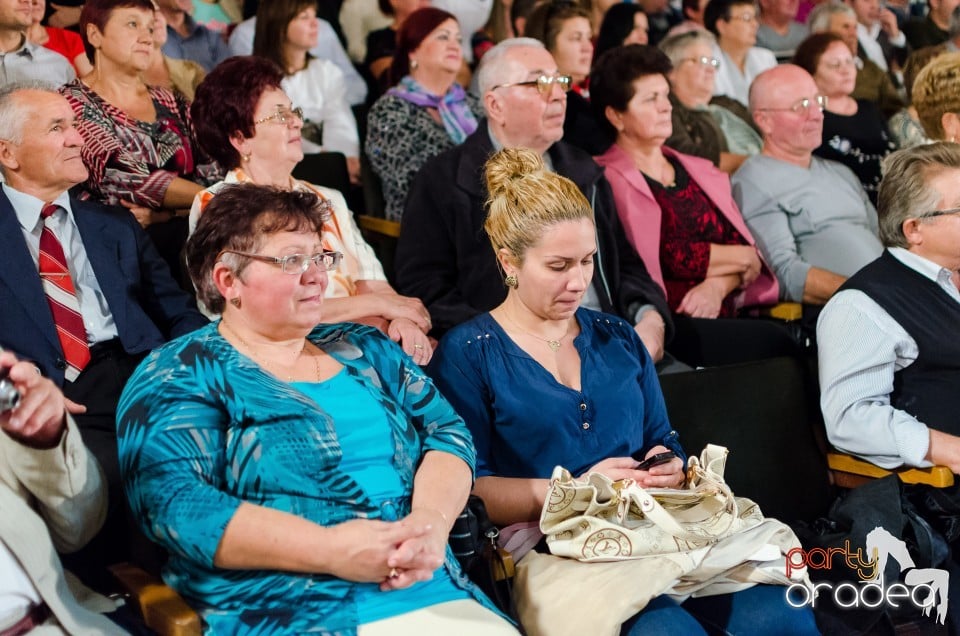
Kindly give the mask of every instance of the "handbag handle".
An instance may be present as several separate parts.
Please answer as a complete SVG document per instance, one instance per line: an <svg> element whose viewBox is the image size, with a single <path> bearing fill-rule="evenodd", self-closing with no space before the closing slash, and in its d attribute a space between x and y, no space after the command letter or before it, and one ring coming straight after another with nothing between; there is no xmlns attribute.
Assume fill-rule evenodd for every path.
<svg viewBox="0 0 960 636"><path fill-rule="evenodd" d="M704 533L693 533L683 528L671 514L665 510L659 502L636 482L632 482L626 487L619 489L619 496L624 497L629 497L647 518L666 532L678 538L694 541L701 541L705 538L711 537L720 538L729 531L738 515L737 504L728 486L720 480L712 484L717 486L727 502L728 507L732 507L731 514L725 515L726 523L724 527ZM707 478L706 471L701 471L701 478Z"/></svg>

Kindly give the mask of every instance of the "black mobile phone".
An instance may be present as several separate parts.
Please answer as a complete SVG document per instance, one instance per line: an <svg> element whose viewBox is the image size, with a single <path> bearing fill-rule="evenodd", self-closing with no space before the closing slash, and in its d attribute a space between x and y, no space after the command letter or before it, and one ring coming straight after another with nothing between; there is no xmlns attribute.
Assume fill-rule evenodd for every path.
<svg viewBox="0 0 960 636"><path fill-rule="evenodd" d="M659 453L640 461L634 470L648 470L652 467L666 463L676 457L675 453L671 451L666 451L668 452Z"/></svg>

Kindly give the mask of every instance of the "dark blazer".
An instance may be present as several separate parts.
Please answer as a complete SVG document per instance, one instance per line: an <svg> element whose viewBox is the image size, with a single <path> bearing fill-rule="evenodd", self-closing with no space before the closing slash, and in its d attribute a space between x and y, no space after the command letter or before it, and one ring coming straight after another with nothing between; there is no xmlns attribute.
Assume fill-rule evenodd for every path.
<svg viewBox="0 0 960 636"><path fill-rule="evenodd" d="M506 298L506 289L495 255L484 230L486 191L483 167L494 150L485 122L462 144L444 152L426 163L413 182L403 214L395 264L398 292L421 299L429 310L437 336L479 314L493 309ZM602 310L633 322L633 312L642 304L653 304L665 320L668 340L672 333L673 327L663 291L651 278L640 259L627 240L618 218L611 189L598 165L584 151L559 141L548 150L555 172L573 180L593 207L597 231L598 251L595 261L593 284L600 298Z"/></svg>
<svg viewBox="0 0 960 636"><path fill-rule="evenodd" d="M147 352L173 338L191 331L207 323L190 297L178 287L167 266L146 234L128 211L70 198L73 215L89 260L113 317L123 349L131 355ZM59 385L63 386L65 363L51 313L42 288L37 266L30 254L11 203L0 189L0 346L36 363L46 375Z"/></svg>

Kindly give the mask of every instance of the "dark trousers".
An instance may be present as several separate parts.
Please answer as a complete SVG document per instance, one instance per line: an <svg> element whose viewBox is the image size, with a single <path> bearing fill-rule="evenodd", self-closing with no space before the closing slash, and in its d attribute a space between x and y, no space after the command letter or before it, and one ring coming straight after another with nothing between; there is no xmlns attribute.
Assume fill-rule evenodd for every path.
<svg viewBox="0 0 960 636"><path fill-rule="evenodd" d="M106 343L99 343L91 348L91 360L75 381L64 383L63 392L67 398L86 407L86 412L74 416L85 444L101 466L108 490L108 513L103 528L86 547L76 553L64 557L65 566L92 587L99 590L109 590L113 583L105 569L107 565L131 559L132 526L120 475L115 421L117 405L123 389L143 355L131 356L125 352L117 339Z"/></svg>

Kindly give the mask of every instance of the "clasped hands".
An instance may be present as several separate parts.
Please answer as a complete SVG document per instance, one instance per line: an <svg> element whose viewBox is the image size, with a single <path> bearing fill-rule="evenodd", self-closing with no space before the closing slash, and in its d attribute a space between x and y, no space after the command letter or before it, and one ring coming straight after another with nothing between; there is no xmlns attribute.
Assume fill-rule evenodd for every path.
<svg viewBox="0 0 960 636"><path fill-rule="evenodd" d="M615 481L623 479L631 479L643 488L676 488L681 486L686 478L682 459L676 457L665 463L653 466L648 470L637 470L638 461L630 457L613 457L601 461L590 468L587 472L594 472L602 474ZM660 453L665 453L671 450L662 445L655 445L645 455L645 459Z"/></svg>
<svg viewBox="0 0 960 636"><path fill-rule="evenodd" d="M444 562L448 537L447 522L438 511L425 509L413 510L405 519L393 522L363 519L356 519L337 525L333 529L341 540L337 549L333 550L335 563L331 564L330 572L344 579L363 582L378 582L382 591L396 590L406 588L417 582L431 579L434 573Z"/></svg>

